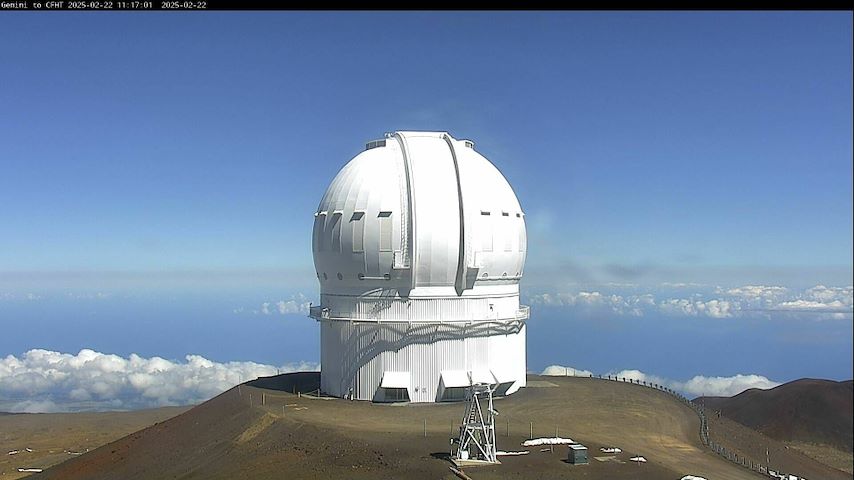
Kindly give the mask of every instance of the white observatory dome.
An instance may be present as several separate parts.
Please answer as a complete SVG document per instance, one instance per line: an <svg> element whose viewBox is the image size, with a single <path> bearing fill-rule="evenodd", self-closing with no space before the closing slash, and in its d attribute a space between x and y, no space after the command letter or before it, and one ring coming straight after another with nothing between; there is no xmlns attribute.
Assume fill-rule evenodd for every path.
<svg viewBox="0 0 854 480"><path fill-rule="evenodd" d="M410 401L437 401L458 395L448 383L476 377L491 378L509 393L525 385L525 324L529 310L519 305L518 284L522 276L526 252L525 218L515 193L501 173L466 140L457 140L443 132L396 132L367 144L366 149L344 166L327 189L315 213L312 246L317 277L321 287L321 305L311 308L311 316L321 322L321 387L326 393L376 400L402 399L402 388ZM432 339L419 337L418 328L433 327ZM373 341L362 338L369 329L373 332ZM403 386L390 387L391 378Z"/></svg>
<svg viewBox="0 0 854 480"><path fill-rule="evenodd" d="M445 132L398 132L384 139L368 143L367 149L356 156L338 173L320 202L314 223L313 250L316 269L323 293L357 294L379 288L406 291L423 287L454 287L458 293L478 285L508 285L518 283L524 267L526 235L523 212L509 183L492 163L474 150L472 141L454 139Z"/></svg>

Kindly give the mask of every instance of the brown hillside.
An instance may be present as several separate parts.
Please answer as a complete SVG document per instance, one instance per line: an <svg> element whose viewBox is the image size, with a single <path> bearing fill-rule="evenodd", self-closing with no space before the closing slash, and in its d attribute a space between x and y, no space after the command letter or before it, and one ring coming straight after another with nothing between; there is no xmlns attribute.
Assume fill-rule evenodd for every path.
<svg viewBox="0 0 854 480"><path fill-rule="evenodd" d="M188 479L371 478L454 479L444 458L464 407L460 404L386 405L293 395L279 381L263 381L264 389L243 384L181 415L56 466L37 477L53 479ZM501 457L502 465L466 469L474 480L508 478L677 479L689 474L722 480L763 478L724 460L703 447L699 440L699 420L693 410L663 392L636 385L589 378L529 376L529 386L516 394L496 401L498 444L500 450L525 450L519 444L529 437L531 427L535 437L559 435L569 437L590 447L590 465L576 466L565 464L566 446L543 452L536 446L526 456ZM851 478L810 459L797 457L791 470L809 478ZM623 448L621 455L605 455L598 450L606 445ZM634 455L643 455L649 462L641 465L627 460Z"/></svg>
<svg viewBox="0 0 854 480"><path fill-rule="evenodd" d="M80 453L95 449L107 443L115 441L129 434L187 411L190 407L163 407L163 408L122 412L90 412L35 414L0 414L0 478L7 480L28 476L28 473L18 472L18 468L47 468L75 457ZM7 452L18 451L13 456Z"/></svg>
<svg viewBox="0 0 854 480"><path fill-rule="evenodd" d="M789 442L801 442L830 445L844 451L851 451L854 447L854 384L850 381L839 382L827 380L801 379L767 390L751 389L733 397L706 397L701 399L707 408L722 412L722 416L731 419L773 438Z"/></svg>

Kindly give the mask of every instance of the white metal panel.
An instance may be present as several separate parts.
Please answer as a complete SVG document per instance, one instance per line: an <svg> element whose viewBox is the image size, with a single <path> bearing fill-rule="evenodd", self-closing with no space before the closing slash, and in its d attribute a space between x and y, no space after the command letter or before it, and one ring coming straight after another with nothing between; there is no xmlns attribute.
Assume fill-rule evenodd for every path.
<svg viewBox="0 0 854 480"><path fill-rule="evenodd" d="M515 380L514 376L509 370L505 368L497 367L499 368L495 368L490 372L494 378L496 383L505 383L510 382Z"/></svg>
<svg viewBox="0 0 854 480"><path fill-rule="evenodd" d="M467 387L471 384L468 372L463 370L441 370L441 380L446 388L457 387Z"/></svg>
<svg viewBox="0 0 854 480"><path fill-rule="evenodd" d="M459 203L455 168L451 154L446 142L434 134L410 133L408 142L412 167L414 194L417 200L415 205L414 218L418 226L415 252L416 270L416 286L453 285L456 277L460 229Z"/></svg>
<svg viewBox="0 0 854 480"><path fill-rule="evenodd" d="M321 321L322 341L322 391L337 396L346 395L352 387L355 398L370 401L382 383L387 372L409 372L409 394L412 402L434 402L440 394L439 389L446 372L480 370L484 373L474 374L488 382L487 374L513 382L513 391L524 385L525 372L524 327L516 333L476 337L452 336L444 339L442 330L430 325L414 326L379 324L357 324ZM437 341L423 343L434 335Z"/></svg>
<svg viewBox="0 0 854 480"><path fill-rule="evenodd" d="M490 370L483 368L473 369L471 373L471 378L473 383L482 383L491 384L495 383L495 379Z"/></svg>
<svg viewBox="0 0 854 480"><path fill-rule="evenodd" d="M409 388L410 384L410 372L406 371L403 372L399 371L385 371L383 374L382 381L380 385L381 388Z"/></svg>
<svg viewBox="0 0 854 480"><path fill-rule="evenodd" d="M525 253L519 248L519 238L525 238L525 224L522 220L522 209L510 185L499 171L485 158L472 148L457 149L460 169L460 178L463 185L463 204L465 208L466 232L471 231L473 235L466 235L467 249L471 250L472 266L476 257L478 268L477 277L479 282L493 282L505 277L520 277ZM510 251L505 250L505 244L509 239L512 246ZM493 237L491 242L485 241L487 236ZM481 212L489 212L488 217ZM492 247L485 251L484 246Z"/></svg>

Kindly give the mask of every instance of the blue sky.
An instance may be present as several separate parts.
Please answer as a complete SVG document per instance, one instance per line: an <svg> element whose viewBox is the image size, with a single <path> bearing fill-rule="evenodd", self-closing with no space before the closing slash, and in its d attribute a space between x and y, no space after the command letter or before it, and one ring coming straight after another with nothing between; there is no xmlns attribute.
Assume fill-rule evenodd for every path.
<svg viewBox="0 0 854 480"><path fill-rule="evenodd" d="M681 379L696 374L760 373L784 380L804 374L838 378L851 377L851 319L852 247L852 20L851 12L627 13L614 12L410 13L213 12L162 14L4 12L0 20L0 323L6 324L0 356L40 348L75 353L80 349L173 358L196 352L218 360L251 360L278 365L295 361L318 361L315 325L287 308L284 316L259 314L262 303L317 298L310 248L311 215L333 175L371 139L393 130L441 130L469 139L509 178L528 217L529 253L523 292L542 303L542 327L531 326L530 351L564 336L571 321L593 332L590 355L555 350L552 358L528 358L534 370L556 362L590 369L645 368ZM610 304L594 316L574 302L543 303L541 293L577 295L581 292L656 297L657 306L643 312L649 329L680 323L696 329L666 328L661 344L682 344L722 318L735 325L734 335L810 337L819 353L839 333L849 336L828 359L762 367L745 344L734 365L710 372L696 365L679 370L637 358L603 360L612 336L596 336L605 324L631 321ZM665 301L693 296L742 303L723 318L690 311L675 315ZM748 285L787 287L760 316L726 291ZM244 327L286 343L240 347L220 342ZM663 284L698 284L692 291L667 291ZM806 290L819 285L844 289L821 295ZM624 343L636 323L615 332ZM826 303L801 308L789 302Z"/></svg>

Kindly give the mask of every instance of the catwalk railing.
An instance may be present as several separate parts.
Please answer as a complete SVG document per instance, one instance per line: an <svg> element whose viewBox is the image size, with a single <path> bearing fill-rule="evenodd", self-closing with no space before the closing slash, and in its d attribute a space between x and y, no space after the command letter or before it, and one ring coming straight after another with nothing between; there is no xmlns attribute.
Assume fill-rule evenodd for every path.
<svg viewBox="0 0 854 480"><path fill-rule="evenodd" d="M346 315L337 315L326 308L319 306L310 306L309 313L309 317L320 320L355 322L385 323L430 324L454 323L463 324L489 323L504 322L521 322L529 318L530 314L530 306L520 305L516 311L509 315L503 316L497 315L493 318L484 318L480 319L468 318L456 318L450 317L431 320L403 318L383 319L379 319L375 315L367 313L351 312Z"/></svg>

